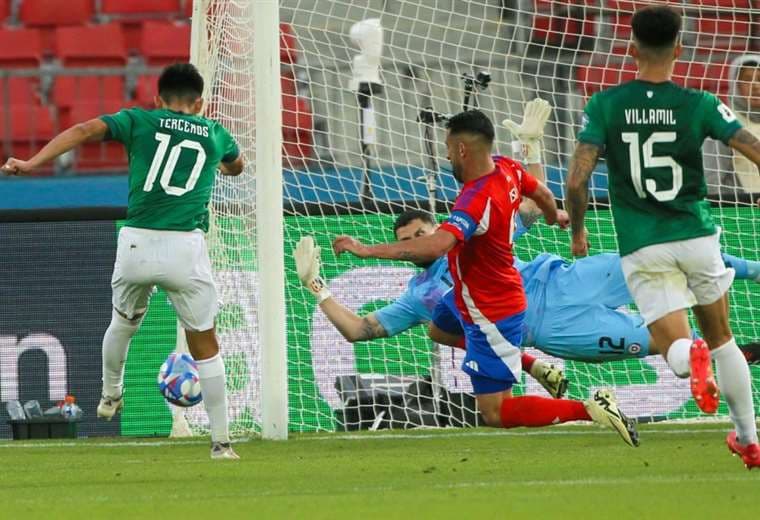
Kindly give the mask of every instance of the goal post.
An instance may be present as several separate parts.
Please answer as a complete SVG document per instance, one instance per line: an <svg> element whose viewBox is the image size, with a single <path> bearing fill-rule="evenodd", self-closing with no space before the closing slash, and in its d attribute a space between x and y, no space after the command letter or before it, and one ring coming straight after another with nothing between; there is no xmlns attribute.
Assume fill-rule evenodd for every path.
<svg viewBox="0 0 760 520"><path fill-rule="evenodd" d="M237 140L246 163L245 172L238 178L218 177L210 208L211 222L207 238L222 306L217 326L223 358L227 367L229 408L233 436L259 432L264 439L287 440L288 426L287 374L283 240L281 97L279 55L279 3L275 0L194 0L191 30L191 60L204 76L205 114L225 125ZM200 432L208 428L204 411L194 409L190 414L192 426ZM182 328L178 327L177 350L186 349ZM241 308L243 316L229 316ZM175 415L174 424L183 421Z"/></svg>
<svg viewBox="0 0 760 520"><path fill-rule="evenodd" d="M259 345L261 349L261 406L262 436L266 439L284 440L288 435L286 321L284 271L283 200L282 171L282 122L280 76L279 2L275 0L253 0L255 11L253 18L254 73L256 137L255 157L256 165L256 247L259 260Z"/></svg>
<svg viewBox="0 0 760 520"><path fill-rule="evenodd" d="M212 199L212 225L207 239L222 303L217 326L228 375L232 431L237 434L282 439L290 432L473 425L477 415L468 378L460 369L463 351L432 345L422 324L391 337L352 343L341 336L299 281L290 253L302 235L312 235L322 252L322 274L336 300L360 315L374 312L398 298L419 269L409 264L333 256L330 245L336 235L349 234L369 243L394 240L393 221L402 209L435 209L441 221L459 189L451 173L444 144L443 117L462 110L465 95L496 123L496 151L511 156L513 138L499 123L505 119L520 120L524 103L540 95L554 106L543 143L548 185L559 201L564 201L563 182L585 103L594 92L634 77L636 67L626 53L633 10L647 3L670 3L684 14L684 52L675 69L674 82L714 92L729 105L736 93L731 63L759 47L755 36L760 14L748 0L719 0L654 2L594 0L194 0L191 56L206 78L206 114L228 127L240 144L248 166L238 178L219 177ZM640 420L704 420L689 393L688 381L677 379L660 357L635 358L641 346L627 338L609 336L595 346L606 356L625 350L632 358L603 364L558 359L536 349L529 336L526 347L531 354L563 367L570 380L569 397L583 399L600 386L614 387L624 411ZM760 258L760 230L750 194L760 188L735 175L731 151L710 140L705 144L705 165L714 217L721 226L724 252L754 261ZM591 180L591 209L587 218L594 254L617 250L608 199L606 165L601 161ZM760 339L760 283L738 279L731 290L731 321L739 344ZM515 243L516 256L527 262L545 251L570 259L568 233L539 223ZM382 40L361 48L351 27L379 27ZM383 89L370 88L372 115L357 100L356 76ZM192 428L202 430L207 420L199 406L185 413ZM525 374L515 393L544 393L538 384ZM760 369L752 367L753 395L760 405ZM473 80L488 77L487 89L474 88Z"/></svg>

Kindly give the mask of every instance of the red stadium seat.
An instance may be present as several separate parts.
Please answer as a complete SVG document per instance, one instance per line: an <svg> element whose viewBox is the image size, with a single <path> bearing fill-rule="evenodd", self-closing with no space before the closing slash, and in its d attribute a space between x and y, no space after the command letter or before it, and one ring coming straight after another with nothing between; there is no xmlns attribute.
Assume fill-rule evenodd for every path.
<svg viewBox="0 0 760 520"><path fill-rule="evenodd" d="M752 4L751 0L690 0L688 3L690 7L713 8L751 9L752 8Z"/></svg>
<svg viewBox="0 0 760 520"><path fill-rule="evenodd" d="M141 40L140 51L149 65L164 65L189 60L190 46L190 25L185 23L178 23L151 21L144 23Z"/></svg>
<svg viewBox="0 0 760 520"><path fill-rule="evenodd" d="M186 18L190 18L192 17L193 5L193 0L183 0L183 16Z"/></svg>
<svg viewBox="0 0 760 520"><path fill-rule="evenodd" d="M138 16L148 14L158 14L169 15L179 13L181 9L180 0L131 0L127 1L121 0L101 0L101 6L100 13L106 15L134 15Z"/></svg>
<svg viewBox="0 0 760 520"><path fill-rule="evenodd" d="M282 64L291 64L297 62L297 41L290 25L286 23L280 23L280 59Z"/></svg>
<svg viewBox="0 0 760 520"><path fill-rule="evenodd" d="M576 71L576 79L579 85L579 89L585 97L589 97L596 92L635 78L636 74L636 68L635 64L590 64L590 65L578 67Z"/></svg>
<svg viewBox="0 0 760 520"><path fill-rule="evenodd" d="M22 23L27 26L48 26L81 25L90 21L94 13L93 0L22 0L19 16Z"/></svg>
<svg viewBox="0 0 760 520"><path fill-rule="evenodd" d="M313 156L313 141L312 132L313 124L311 110L306 100L292 95L283 95L282 99L283 107L282 117L283 133L283 161L285 165L298 169L303 168L307 160Z"/></svg>
<svg viewBox="0 0 760 520"><path fill-rule="evenodd" d="M675 64L673 78L676 83L692 88L709 91L719 96L724 97L730 92L729 69L729 65L721 63L686 62L680 61Z"/></svg>
<svg viewBox="0 0 760 520"><path fill-rule="evenodd" d="M35 153L49 140L53 137L55 126L49 108L35 104L10 105L7 110L0 111L0 143L10 143L10 153L15 156L22 157L29 157Z"/></svg>
<svg viewBox="0 0 760 520"><path fill-rule="evenodd" d="M85 144L77 149L76 156L72 169L80 171L107 169L125 169L128 164L124 147L119 143L111 142ZM74 103L71 108L68 117L61 120L62 128L66 128L74 124L94 118L104 114L117 112L128 104L122 100L108 100L94 101L82 100Z"/></svg>
<svg viewBox="0 0 760 520"><path fill-rule="evenodd" d="M82 67L91 66L124 66L127 62L127 53L124 36L121 26L117 24L109 24L96 26L57 28L55 36L56 54L61 60L64 66Z"/></svg>
<svg viewBox="0 0 760 520"><path fill-rule="evenodd" d="M10 9L11 5L10 0L0 0L0 25L10 16Z"/></svg>
<svg viewBox="0 0 760 520"><path fill-rule="evenodd" d="M121 76L57 76L52 89L52 102L60 108L69 108L79 101L110 100L115 100L123 103L125 99L124 92L125 79Z"/></svg>
<svg viewBox="0 0 760 520"><path fill-rule="evenodd" d="M716 50L725 51L746 52L751 49L751 40L752 34L750 18L749 14L735 13L721 13L714 16L703 15L696 19L697 38L696 45L698 52L711 52Z"/></svg>
<svg viewBox="0 0 760 520"><path fill-rule="evenodd" d="M535 13L530 38L533 42L562 47L577 47L583 37L592 37L596 34L595 16L587 14L583 8L586 2L582 0L575 6L580 10L572 12L567 3L560 3L547 0L535 0Z"/></svg>
<svg viewBox="0 0 760 520"><path fill-rule="evenodd" d="M143 75L138 78L135 90L135 104L144 108L154 108L154 99L157 93L157 86L158 76L152 75Z"/></svg>
<svg viewBox="0 0 760 520"><path fill-rule="evenodd" d="M42 37L39 30L35 29L0 29L0 67L11 68L27 68L38 67L42 61L43 53Z"/></svg>
<svg viewBox="0 0 760 520"><path fill-rule="evenodd" d="M0 107L12 105L40 105L41 102L39 89L40 85L38 78L22 77L9 77L0 80Z"/></svg>

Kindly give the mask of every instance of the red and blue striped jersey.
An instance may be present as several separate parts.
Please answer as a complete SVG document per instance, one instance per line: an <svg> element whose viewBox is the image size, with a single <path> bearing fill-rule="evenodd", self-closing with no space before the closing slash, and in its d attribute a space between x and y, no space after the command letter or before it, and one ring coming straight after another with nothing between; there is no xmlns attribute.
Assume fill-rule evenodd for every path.
<svg viewBox="0 0 760 520"><path fill-rule="evenodd" d="M512 246L516 215L523 196L533 194L539 183L517 162L506 157L496 156L494 172L464 184L449 218L441 227L457 237L457 243L448 253L449 268L454 282L456 303L466 322L482 324L486 322L493 323L523 311L526 307L526 299L520 275L514 266Z"/></svg>

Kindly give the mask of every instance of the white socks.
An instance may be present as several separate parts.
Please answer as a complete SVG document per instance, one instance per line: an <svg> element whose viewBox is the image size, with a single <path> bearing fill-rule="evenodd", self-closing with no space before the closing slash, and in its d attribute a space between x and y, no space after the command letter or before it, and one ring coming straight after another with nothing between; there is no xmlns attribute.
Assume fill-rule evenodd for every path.
<svg viewBox="0 0 760 520"><path fill-rule="evenodd" d="M720 390L728 405L731 419L735 426L739 442L744 445L758 442L752 393L750 371L747 363L736 343L734 337L731 340L711 352L712 358L715 362L717 381Z"/></svg>
<svg viewBox="0 0 760 520"><path fill-rule="evenodd" d="M130 321L123 317L114 309L112 313L112 320L104 335L102 348L103 380L103 395L112 398L117 398L122 395L123 389L124 368L131 339L140 327L141 319Z"/></svg>
<svg viewBox="0 0 760 520"><path fill-rule="evenodd" d="M688 377L690 373L690 348L693 342L692 338L681 338L672 343L667 353L666 360L668 364L676 376L680 378Z"/></svg>
<svg viewBox="0 0 760 520"><path fill-rule="evenodd" d="M204 360L195 360L198 366L203 400L210 423L212 442L229 442L227 399L225 384L225 367L221 355L217 353L214 357Z"/></svg>

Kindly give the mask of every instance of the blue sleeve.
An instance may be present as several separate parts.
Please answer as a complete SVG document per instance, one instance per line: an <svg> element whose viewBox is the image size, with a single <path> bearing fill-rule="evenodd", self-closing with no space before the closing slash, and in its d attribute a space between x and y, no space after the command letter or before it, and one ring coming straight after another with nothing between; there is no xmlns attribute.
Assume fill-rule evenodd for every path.
<svg viewBox="0 0 760 520"><path fill-rule="evenodd" d="M422 302L417 302L409 289L394 302L374 312L374 314L380 324L385 330L388 336L393 336L428 320L418 309L422 308Z"/></svg>
<svg viewBox="0 0 760 520"><path fill-rule="evenodd" d="M459 210L457 211L453 211L449 217L442 226L445 229L451 231L456 236L458 240L465 241L469 240L476 231L478 224L471 215L464 211Z"/></svg>
<svg viewBox="0 0 760 520"><path fill-rule="evenodd" d="M520 216L519 211L515 217L515 230L513 234L513 243L529 231L529 227L525 226Z"/></svg>

